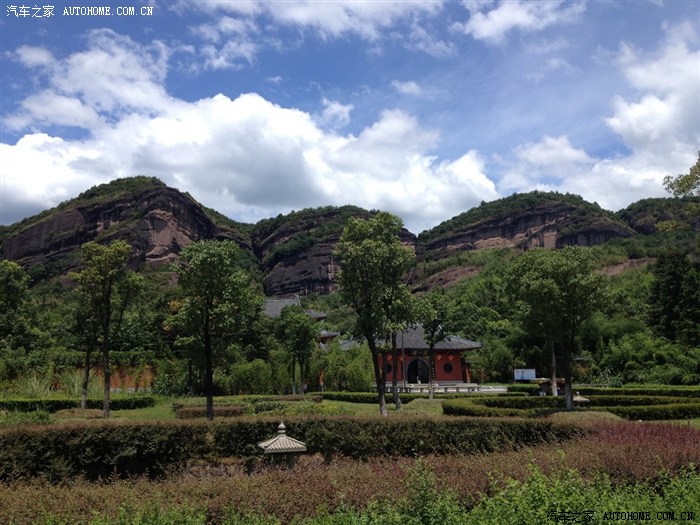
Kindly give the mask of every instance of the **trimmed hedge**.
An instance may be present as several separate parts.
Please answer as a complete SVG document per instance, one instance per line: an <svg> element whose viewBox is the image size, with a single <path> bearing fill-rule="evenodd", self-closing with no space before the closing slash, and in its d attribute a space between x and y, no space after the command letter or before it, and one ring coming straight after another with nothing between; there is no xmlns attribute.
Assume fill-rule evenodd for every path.
<svg viewBox="0 0 700 525"><path fill-rule="evenodd" d="M641 420L663 420L688 419L700 417L700 403L695 402L693 403L684 403L644 406L627 406L599 407L591 408L591 410L602 410L607 411L628 419Z"/></svg>
<svg viewBox="0 0 700 525"><path fill-rule="evenodd" d="M324 397L319 394L312 395L281 395L277 396L269 395L251 395L229 396L222 396L214 397L213 401L215 407L241 406L247 404L256 405L262 403L266 403L273 402L282 404L296 402L306 402L321 403ZM197 398L189 398L177 400L172 403L173 410L176 411L181 408L194 407L201 407L206 405L206 399L202 397Z"/></svg>
<svg viewBox="0 0 700 525"><path fill-rule="evenodd" d="M262 453L255 444L274 435L280 419L240 418L210 422L178 421L158 423L88 424L68 426L22 427L0 429L0 480L7 480L39 476L51 480L60 480L82 475L89 479L143 475L157 477L189 460L210 457L248 457ZM325 417L321 418L285 418L288 435L306 442L308 453L339 454L356 458L366 458L379 455L410 456L425 454L470 454L522 447L527 445L564 440L580 434L581 430L569 425L561 425L543 421L511 420L479 420L467 418L442 419Z"/></svg>
<svg viewBox="0 0 700 525"><path fill-rule="evenodd" d="M175 410L176 418L181 419L190 419L203 418L207 416L206 407L183 407ZM246 407L240 406L224 406L216 408L215 415L217 417L239 417L245 415L247 412Z"/></svg>
<svg viewBox="0 0 700 525"><path fill-rule="evenodd" d="M322 392L323 399L337 401L341 401L353 403L378 404L379 398L377 393L367 392ZM466 397L473 398L477 398L483 396L494 397L492 393L482 393L476 392L468 393L439 393L435 392L434 397L438 399L461 399ZM425 399L429 397L429 393L401 393L400 396L402 403L406 404L416 399ZM526 395L520 392L505 392L496 395L499 397L522 397ZM394 403L393 394L387 390L385 397L387 404Z"/></svg>
<svg viewBox="0 0 700 525"><path fill-rule="evenodd" d="M532 414L530 409L514 408L491 407L475 403L470 399L463 399L449 399L442 402L443 413L446 415L457 416L482 417L528 417Z"/></svg>
<svg viewBox="0 0 700 525"><path fill-rule="evenodd" d="M585 406L578 406L577 410L607 411L627 419L644 420L668 420L700 417L700 403L689 397L685 403L682 399L666 396L590 396L590 402ZM446 400L442 402L443 413L447 415L489 417L531 417L551 413L551 409L565 409L565 400L563 396L523 397L521 398L468 398Z"/></svg>
<svg viewBox="0 0 700 525"><path fill-rule="evenodd" d="M80 401L75 399L59 398L29 399L15 398L10 398L6 399L0 399L0 410L23 412L43 411L52 413L60 410L78 408L80 407ZM156 400L155 396L145 395L140 395L136 396L121 397L117 396L110 399L110 410L118 410L144 408L155 406ZM101 409L104 402L100 399L87 399L87 408L96 409Z"/></svg>
<svg viewBox="0 0 700 525"><path fill-rule="evenodd" d="M164 474L169 467L195 457L202 456L209 451L206 429L199 425L172 424L117 424L33 427L20 427L0 430L0 479L8 480L40 476L52 481L64 480L73 477L84 477L88 479L108 478L115 475L122 476L145 475L156 477Z"/></svg>
<svg viewBox="0 0 700 525"><path fill-rule="evenodd" d="M631 396L666 396L696 398L700 398L700 387L690 386L682 387L662 385L651 385L647 387L622 387L618 388L606 387L584 386L573 385L574 392L579 392L582 396L598 395ZM536 384L515 384L513 385L508 385L508 392L521 392L531 396L538 396L540 391L540 386Z"/></svg>
<svg viewBox="0 0 700 525"><path fill-rule="evenodd" d="M652 396L656 397L663 396L667 396L687 398L700 398L700 387L679 387L660 385L645 387L629 387L619 388L597 387L574 387L574 390L585 396L594 395L627 396Z"/></svg>

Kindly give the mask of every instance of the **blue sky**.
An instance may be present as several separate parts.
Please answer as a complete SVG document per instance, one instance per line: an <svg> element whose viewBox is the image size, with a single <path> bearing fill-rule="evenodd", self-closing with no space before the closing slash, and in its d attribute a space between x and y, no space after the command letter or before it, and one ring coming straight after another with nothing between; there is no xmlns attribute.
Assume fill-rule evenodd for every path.
<svg viewBox="0 0 700 525"><path fill-rule="evenodd" d="M664 196L663 175L686 173L700 150L700 1L527 1L523 0L407 1L289 1L91 0L20 2L3 0L0 21L0 223L9 224L71 198L90 187L122 176L153 175L234 219L249 222L307 207L350 204L397 213L416 234L485 201L536 189L575 193L614 211L644 197ZM110 16L64 14L68 8L110 7ZM51 6L54 16L36 17ZM32 16L16 16L23 5ZM129 7L134 7L134 16L119 15Z"/></svg>

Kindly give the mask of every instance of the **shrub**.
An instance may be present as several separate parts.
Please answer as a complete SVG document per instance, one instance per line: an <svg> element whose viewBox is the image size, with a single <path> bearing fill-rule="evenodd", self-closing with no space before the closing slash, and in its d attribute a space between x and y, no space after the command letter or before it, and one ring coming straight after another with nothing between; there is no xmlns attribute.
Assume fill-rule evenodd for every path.
<svg viewBox="0 0 700 525"><path fill-rule="evenodd" d="M115 474L119 476L146 475L153 477L161 475L169 468L199 457L248 457L260 453L255 444L274 435L279 419L257 418L235 418L212 422L173 422L154 424L87 424L67 426L0 428L0 480L41 476L52 480L81 475L90 479L105 478ZM358 458L378 456L413 456L417 454L468 454L514 448L539 443L560 441L572 437L582 432L574 427L542 421L508 420L487 421L464 418L444 419L393 418L388 420L375 418L285 417L288 435L305 442L310 453L337 454Z"/></svg>
<svg viewBox="0 0 700 525"><path fill-rule="evenodd" d="M490 407L475 403L468 399L453 399L442 401L443 414L447 415L458 416L483 417L526 417L531 414L528 410L519 408L504 408Z"/></svg>
<svg viewBox="0 0 700 525"><path fill-rule="evenodd" d="M270 364L260 359L256 359L250 362L239 363L233 366L230 374L228 390L232 393L237 394L265 394L273 392L272 371Z"/></svg>
<svg viewBox="0 0 700 525"><path fill-rule="evenodd" d="M205 418L207 415L206 407L184 407L175 410L176 418L181 419L186 419ZM215 408L215 416L224 418L231 417L239 417L247 413L246 407L242 406L225 406Z"/></svg>
<svg viewBox="0 0 700 525"><path fill-rule="evenodd" d="M114 475L147 475L153 477L161 475L170 467L203 454L208 450L205 439L207 430L196 425L172 424L125 424L79 425L55 427L25 427L0 430L0 480L40 476L52 480L84 475L88 479L107 478Z"/></svg>
<svg viewBox="0 0 700 525"><path fill-rule="evenodd" d="M617 406L592 409L606 410L627 419L642 420L664 420L687 419L700 417L700 403L687 403L683 404L670 404L646 406Z"/></svg>

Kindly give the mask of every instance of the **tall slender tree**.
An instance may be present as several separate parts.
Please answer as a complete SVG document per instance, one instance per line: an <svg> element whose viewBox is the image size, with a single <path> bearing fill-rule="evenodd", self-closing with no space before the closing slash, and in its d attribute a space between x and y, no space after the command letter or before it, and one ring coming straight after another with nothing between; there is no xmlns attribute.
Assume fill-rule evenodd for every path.
<svg viewBox="0 0 700 525"><path fill-rule="evenodd" d="M4 341L17 331L20 314L23 306L27 298L28 287L30 279L29 276L20 265L12 261L2 259L0 262L0 343L10 341Z"/></svg>
<svg viewBox="0 0 700 525"><path fill-rule="evenodd" d="M118 332L127 309L142 288L142 279L135 272L128 270L127 264L131 248L125 241L116 241L106 247L91 241L82 246L82 256L83 270L70 276L79 284L78 294L83 302L80 308L91 312L84 320L86 324L94 323L93 327L85 326L86 333L91 331L99 333L104 383L103 417L108 418L110 414L111 375L110 354L112 338Z"/></svg>
<svg viewBox="0 0 700 525"><path fill-rule="evenodd" d="M433 400L434 394L434 383L433 379L435 367L435 360L434 349L437 344L445 339L446 335L443 326L448 314L448 308L443 288L435 288L428 294L420 299L418 310L418 318L423 327L425 340L428 345L429 369L429 399Z"/></svg>
<svg viewBox="0 0 700 525"><path fill-rule="evenodd" d="M200 341L204 353L205 375L205 391L208 420L214 419L213 396L214 351L224 349L229 343L238 341L248 325L258 316L262 306L262 298L255 290L247 273L241 269L241 257L239 247L232 241L205 240L194 243L183 249L177 269L183 300L173 322L189 329Z"/></svg>
<svg viewBox="0 0 700 525"><path fill-rule="evenodd" d="M318 333L314 320L304 312L300 306L292 305L282 309L278 325L278 332L281 343L290 359L291 369L292 394L296 393L296 364L298 361L300 370L299 392L304 394L304 381L308 361L314 349Z"/></svg>
<svg viewBox="0 0 700 525"><path fill-rule="evenodd" d="M403 225L400 218L382 211L370 219L350 219L342 234L336 249L336 254L340 259L341 271L338 279L342 296L347 303L353 307L357 314L357 330L366 340L372 356L375 380L379 396L379 408L382 415L387 416L385 396L388 358L390 346L378 344L380 340L391 341L391 334L400 320L398 313L403 309L397 307L397 302L408 296L404 279L415 257L412 250L402 244L399 235Z"/></svg>
<svg viewBox="0 0 700 525"><path fill-rule="evenodd" d="M519 304L523 322L528 332L541 334L552 349L552 366L556 371L555 347L560 347L561 361L565 383L565 394L567 409L574 410L573 400L571 358L575 350L575 341L580 325L602 305L605 297L605 276L597 272L595 262L587 251L580 247L568 246L557 251L538 248L526 252L514 261L508 272L508 288L514 301ZM556 388L556 375L553 376L553 387Z"/></svg>

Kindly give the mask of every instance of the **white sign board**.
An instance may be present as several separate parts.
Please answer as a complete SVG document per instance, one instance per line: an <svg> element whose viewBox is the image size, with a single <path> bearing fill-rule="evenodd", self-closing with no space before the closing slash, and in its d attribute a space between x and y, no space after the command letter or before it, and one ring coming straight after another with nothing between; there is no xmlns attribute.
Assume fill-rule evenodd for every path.
<svg viewBox="0 0 700 525"><path fill-rule="evenodd" d="M515 381L535 380L536 376L536 369L515 368L514 371L514 377Z"/></svg>

